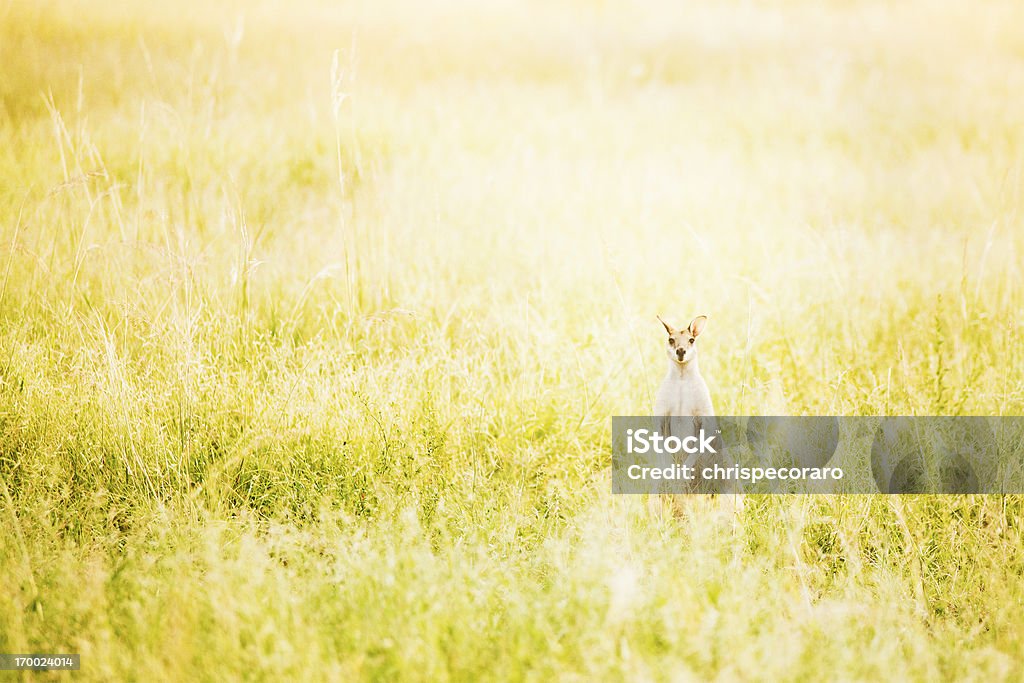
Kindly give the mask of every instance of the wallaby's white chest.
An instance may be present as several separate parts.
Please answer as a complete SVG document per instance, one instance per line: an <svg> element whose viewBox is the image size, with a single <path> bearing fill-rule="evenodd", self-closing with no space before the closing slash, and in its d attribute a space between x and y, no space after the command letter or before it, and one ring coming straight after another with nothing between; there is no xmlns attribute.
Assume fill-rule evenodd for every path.
<svg viewBox="0 0 1024 683"><path fill-rule="evenodd" d="M670 367L669 371L662 382L657 394L654 408L655 416L712 416L714 413L708 388L696 367L682 371L675 367Z"/></svg>

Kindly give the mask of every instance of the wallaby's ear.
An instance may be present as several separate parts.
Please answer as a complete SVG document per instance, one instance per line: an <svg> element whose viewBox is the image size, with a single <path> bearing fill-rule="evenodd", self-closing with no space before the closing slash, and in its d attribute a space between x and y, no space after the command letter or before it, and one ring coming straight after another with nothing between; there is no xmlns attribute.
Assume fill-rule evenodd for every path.
<svg viewBox="0 0 1024 683"><path fill-rule="evenodd" d="M656 316L657 318L662 324L669 335L672 335L674 332L670 325L660 318L660 316Z"/></svg>
<svg viewBox="0 0 1024 683"><path fill-rule="evenodd" d="M690 324L688 329L693 337L696 337L700 335L705 327L707 322L707 315L702 315L695 318Z"/></svg>

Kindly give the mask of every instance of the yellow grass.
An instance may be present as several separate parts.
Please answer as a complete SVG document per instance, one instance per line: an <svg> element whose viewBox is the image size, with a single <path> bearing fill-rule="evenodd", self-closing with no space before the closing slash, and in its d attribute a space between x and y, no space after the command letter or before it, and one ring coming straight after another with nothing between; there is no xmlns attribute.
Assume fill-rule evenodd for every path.
<svg viewBox="0 0 1024 683"><path fill-rule="evenodd" d="M609 494L610 416L646 413L663 367L659 313L677 324L708 313L700 362L720 414L1021 414L1024 402L1021 191L1024 187L1024 5L1014 2L326 2L2 2L0 14L0 652L82 652L82 680L364 680L1018 679L1024 670L1022 503L1016 496L751 498L739 518L696 500L680 519L652 519L641 501Z"/></svg>

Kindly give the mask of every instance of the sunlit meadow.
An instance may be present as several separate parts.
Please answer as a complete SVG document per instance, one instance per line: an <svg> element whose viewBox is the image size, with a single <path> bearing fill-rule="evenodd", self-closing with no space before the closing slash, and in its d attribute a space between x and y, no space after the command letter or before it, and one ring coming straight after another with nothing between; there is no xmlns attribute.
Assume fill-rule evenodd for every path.
<svg viewBox="0 0 1024 683"><path fill-rule="evenodd" d="M1024 673L1024 506L1016 496L750 497L739 514L696 498L677 516L651 516L642 499L610 495L610 416L646 413L664 367L659 314L679 324L708 313L700 363L720 414L1005 415L1024 413L1024 222L1024 6L1016 2L644 2L564 0L503 2L133 2L0 0L0 652L81 652L82 671L48 675L80 680L804 680L941 679L1018 680Z"/></svg>

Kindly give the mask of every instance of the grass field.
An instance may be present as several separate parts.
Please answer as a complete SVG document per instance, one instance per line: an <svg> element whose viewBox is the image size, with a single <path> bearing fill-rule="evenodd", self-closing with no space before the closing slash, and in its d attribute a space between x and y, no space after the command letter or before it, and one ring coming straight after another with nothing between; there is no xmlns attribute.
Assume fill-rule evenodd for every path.
<svg viewBox="0 0 1024 683"><path fill-rule="evenodd" d="M650 517L643 500L609 494L610 415L646 414L664 367L659 313L678 324L708 313L700 363L720 414L924 415L1024 413L1024 96L1024 6L1016 2L537 2L133 2L0 0L0 652L81 652L80 680L878 680L1019 680L1024 674L1024 506L1018 496L750 497L738 516L696 498L679 519Z"/></svg>

